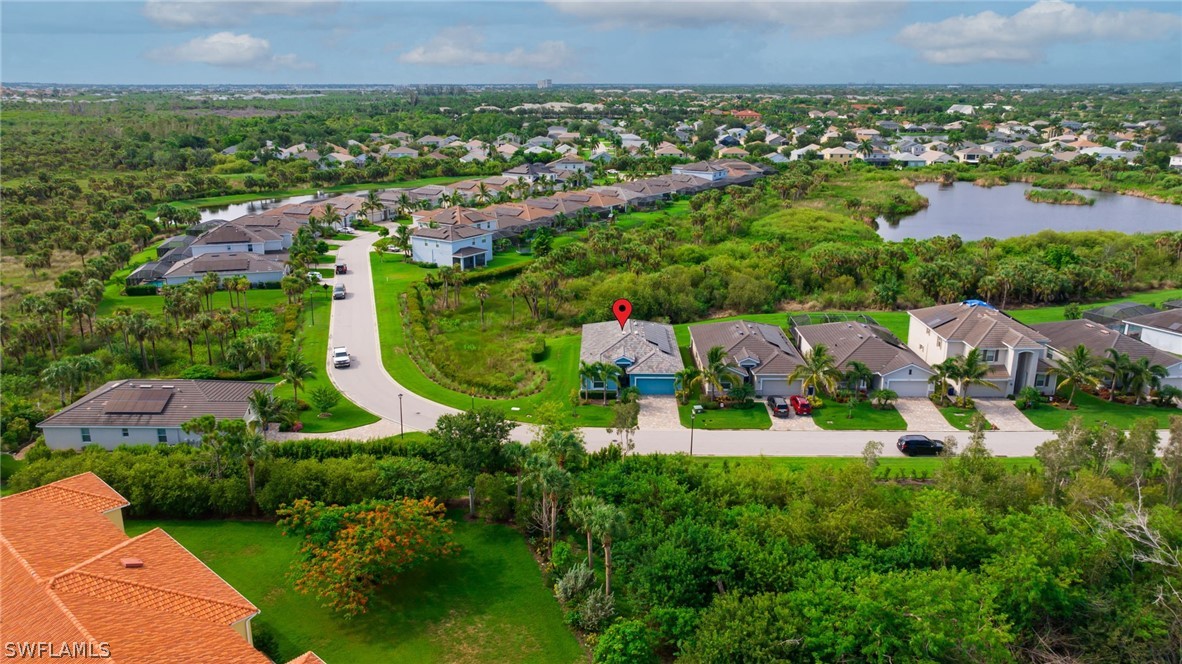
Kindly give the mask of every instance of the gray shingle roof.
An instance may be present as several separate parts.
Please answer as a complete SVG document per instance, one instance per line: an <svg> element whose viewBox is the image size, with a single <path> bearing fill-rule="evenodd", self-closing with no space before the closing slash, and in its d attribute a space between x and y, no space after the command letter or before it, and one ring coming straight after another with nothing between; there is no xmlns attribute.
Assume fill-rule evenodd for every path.
<svg viewBox="0 0 1182 664"><path fill-rule="evenodd" d="M210 414L219 419L235 419L245 417L248 409L247 399L256 388L267 392L274 388L273 384L238 381L168 379L132 379L108 382L40 423L39 427L174 427L201 415ZM153 394L165 404L158 412L143 412L147 409L127 405L145 400L143 395Z"/></svg>
<svg viewBox="0 0 1182 664"><path fill-rule="evenodd" d="M737 365L745 358L758 360L759 364L751 369L752 374L761 376L790 374L802 361L799 352L789 341L782 329L778 326L739 320L695 325L689 328L691 339L701 359L716 345L725 349L730 364Z"/></svg>
<svg viewBox="0 0 1182 664"><path fill-rule="evenodd" d="M1182 334L1182 309L1167 309L1167 310L1145 315L1125 319L1125 322L1140 326L1150 327L1175 333Z"/></svg>
<svg viewBox="0 0 1182 664"><path fill-rule="evenodd" d="M1048 339L1035 330L1015 320L998 310L986 305L961 302L935 306L908 312L943 338L952 341L962 341L975 348L1000 348L1004 346L1025 347L1042 345Z"/></svg>
<svg viewBox="0 0 1182 664"><path fill-rule="evenodd" d="M795 334L814 348L818 345L824 345L834 357L838 368L845 369L851 361L862 362L875 374L884 375L910 365L930 373L930 366L888 331L879 326L856 322L835 322L794 327Z"/></svg>
<svg viewBox="0 0 1182 664"><path fill-rule="evenodd" d="M1148 358L1151 364L1158 364L1168 368L1182 363L1182 359L1160 350L1141 341L1093 322L1085 320L1069 320L1037 324L1032 326L1050 340L1048 345L1063 354L1068 354L1077 346L1083 344L1093 356L1102 357L1107 349L1112 348L1121 353L1127 354L1134 361L1144 357Z"/></svg>
<svg viewBox="0 0 1182 664"><path fill-rule="evenodd" d="M648 321L629 320L622 330L618 322L614 321L587 324L583 326L580 359L586 362L604 362L612 364L623 357L633 362L627 369L628 374L672 374L685 368L677 345L672 326Z"/></svg>

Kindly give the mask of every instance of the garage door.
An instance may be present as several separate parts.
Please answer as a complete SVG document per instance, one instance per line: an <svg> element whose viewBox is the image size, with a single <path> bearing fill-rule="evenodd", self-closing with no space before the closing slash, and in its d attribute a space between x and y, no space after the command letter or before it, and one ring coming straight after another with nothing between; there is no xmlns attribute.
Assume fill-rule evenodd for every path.
<svg viewBox="0 0 1182 664"><path fill-rule="evenodd" d="M663 394L670 395L674 394L674 379L671 377L654 377L635 376L631 377L632 384L643 394L658 395Z"/></svg>
<svg viewBox="0 0 1182 664"><path fill-rule="evenodd" d="M894 391L901 397L923 397L927 395L929 390L929 386L926 380L892 380L887 383L886 388Z"/></svg>
<svg viewBox="0 0 1182 664"><path fill-rule="evenodd" d="M790 392L790 387L786 379L760 379L758 385L757 396L787 396L800 392Z"/></svg>

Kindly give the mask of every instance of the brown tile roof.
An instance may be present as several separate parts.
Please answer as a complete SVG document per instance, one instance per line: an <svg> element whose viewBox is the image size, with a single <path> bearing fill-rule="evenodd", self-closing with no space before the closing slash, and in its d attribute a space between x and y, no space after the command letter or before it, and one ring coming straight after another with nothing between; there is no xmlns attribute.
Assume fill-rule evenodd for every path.
<svg viewBox="0 0 1182 664"><path fill-rule="evenodd" d="M425 223L434 222L441 225L470 225L489 221L491 216L480 210L465 207L453 206L424 212L421 216L421 221Z"/></svg>
<svg viewBox="0 0 1182 664"><path fill-rule="evenodd" d="M911 315L948 341L962 341L975 348L1000 348L1004 346L1037 346L1046 342L1047 338L1034 329L1019 322L998 310L986 305L975 305L962 302L941 305L910 311Z"/></svg>
<svg viewBox="0 0 1182 664"><path fill-rule="evenodd" d="M179 379L134 379L108 382L40 423L38 427L176 427L199 415L210 414L219 419L239 419L247 413L247 399L255 389L269 391L275 388L273 384L242 381L195 380ZM149 393L168 394L162 408L156 411L138 407L136 400Z"/></svg>
<svg viewBox="0 0 1182 664"><path fill-rule="evenodd" d="M248 644L230 625L257 614L259 610L159 528L129 540L102 512L112 506L127 505L127 501L93 474L87 473L0 499L0 593L8 607L20 607L3 613L3 630L7 641L109 644L110 660L119 664L169 662L266 664L268 659ZM141 567L127 568L122 561L134 557L143 562Z"/></svg>
<svg viewBox="0 0 1182 664"><path fill-rule="evenodd" d="M738 367L743 360L755 359L759 363L750 370L755 375L789 375L802 361L799 352L789 341L782 329L774 325L739 320L710 323L690 326L689 331L693 345L702 361L711 348L719 346L725 349L729 363Z"/></svg>
<svg viewBox="0 0 1182 664"><path fill-rule="evenodd" d="M471 226L449 225L445 225L437 228L421 227L415 228L412 232L412 236L446 241L451 242L480 236L492 233L491 231Z"/></svg>
<svg viewBox="0 0 1182 664"><path fill-rule="evenodd" d="M793 332L814 348L818 345L826 346L839 368L846 369L851 361L862 362L875 374L884 375L913 364L924 371L930 372L930 366L883 327L855 322L834 322L814 325L796 326Z"/></svg>
<svg viewBox="0 0 1182 664"><path fill-rule="evenodd" d="M1085 320L1068 320L1036 324L1031 326L1049 339L1049 346L1066 355L1079 345L1084 345L1093 356L1102 357L1109 348L1128 355L1134 361L1144 357L1148 358L1151 364L1157 364L1167 368L1182 363L1182 358L1169 354L1139 340L1108 328L1100 324Z"/></svg>

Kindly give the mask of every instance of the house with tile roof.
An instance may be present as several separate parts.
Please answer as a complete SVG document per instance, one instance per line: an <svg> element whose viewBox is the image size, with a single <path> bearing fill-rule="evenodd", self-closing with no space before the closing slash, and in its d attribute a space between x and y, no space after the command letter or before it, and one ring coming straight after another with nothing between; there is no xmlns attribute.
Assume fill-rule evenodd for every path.
<svg viewBox="0 0 1182 664"><path fill-rule="evenodd" d="M181 427L185 422L204 414L214 415L216 419L255 419L247 400L256 389L268 392L274 388L274 384L240 381L171 379L131 379L108 382L39 423L47 445L53 449L78 449L92 444L111 449L124 444L197 443L201 436L184 432Z"/></svg>
<svg viewBox="0 0 1182 664"><path fill-rule="evenodd" d="M583 389L597 391L636 387L642 394L657 395L673 395L675 388L675 374L684 368L672 326L648 321L628 320L623 326L614 321L585 324L582 329L580 356L582 362L611 364L621 369L619 380L612 378L602 381L581 380Z"/></svg>
<svg viewBox="0 0 1182 664"><path fill-rule="evenodd" d="M475 225L447 224L436 227L417 227L412 231L411 240L412 261L423 263L430 263L440 266L453 266L464 270L482 267L492 260L493 256L492 246L495 229L485 229ZM495 224L495 217L491 223Z"/></svg>
<svg viewBox="0 0 1182 664"><path fill-rule="evenodd" d="M789 382L788 377L802 362L801 355L779 326L740 320L693 325L689 327L692 356L699 367L705 368L710 350L716 346L724 349L729 379L752 385L757 396L784 396L801 393L800 381Z"/></svg>
<svg viewBox="0 0 1182 664"><path fill-rule="evenodd" d="M1126 318L1124 322L1123 331L1160 350L1177 355L1182 355L1182 309L1171 308L1160 312Z"/></svg>
<svg viewBox="0 0 1182 664"><path fill-rule="evenodd" d="M1036 330L1019 322L988 304L977 299L909 311L908 345L931 366L953 357L962 357L973 349L980 349L982 359L988 366L987 381L996 387L969 386L967 397L1002 397L1017 393L1024 387L1032 385L1043 394L1053 394L1054 385L1049 373L1050 365L1046 362L1048 338Z"/></svg>
<svg viewBox="0 0 1182 664"><path fill-rule="evenodd" d="M1142 341L1107 327L1099 323L1081 319L1050 322L1032 325L1033 328L1048 338L1048 359L1052 365L1069 355L1078 346L1083 344L1095 358L1104 358L1109 349L1127 355L1133 362L1146 357L1151 365L1159 365L1166 369L1166 376L1161 383L1182 389L1182 358L1158 349Z"/></svg>
<svg viewBox="0 0 1182 664"><path fill-rule="evenodd" d="M893 390L901 397L924 397L930 392L929 379L933 374L930 365L883 327L852 321L793 326L792 331L802 354L810 352L818 346L824 346L834 358L837 368L845 372L855 360L863 364L875 375L871 385L861 387L869 392L879 389Z"/></svg>
<svg viewBox="0 0 1182 664"><path fill-rule="evenodd" d="M7 605L3 625L5 643L50 643L120 664L189 663L268 664L271 660L253 647L251 621L260 610L159 527L131 539L124 533L122 509L130 503L95 474L87 472L0 499L0 594ZM294 661L320 661L312 652Z"/></svg>

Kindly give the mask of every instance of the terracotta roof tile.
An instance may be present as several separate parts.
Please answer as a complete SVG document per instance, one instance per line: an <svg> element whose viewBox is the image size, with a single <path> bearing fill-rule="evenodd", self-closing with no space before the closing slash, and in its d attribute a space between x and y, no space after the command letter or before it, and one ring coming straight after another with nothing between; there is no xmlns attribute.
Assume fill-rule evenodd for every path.
<svg viewBox="0 0 1182 664"><path fill-rule="evenodd" d="M314 652L310 651L290 661L286 664L325 664L324 660L320 659Z"/></svg>

